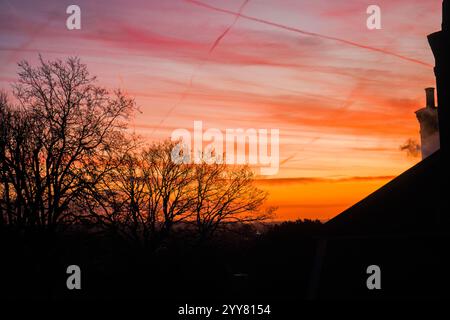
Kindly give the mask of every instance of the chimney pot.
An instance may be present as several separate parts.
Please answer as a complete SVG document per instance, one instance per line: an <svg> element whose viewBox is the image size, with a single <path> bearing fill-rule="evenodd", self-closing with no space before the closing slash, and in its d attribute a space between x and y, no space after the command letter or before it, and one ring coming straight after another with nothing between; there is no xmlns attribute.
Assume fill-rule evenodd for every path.
<svg viewBox="0 0 450 320"><path fill-rule="evenodd" d="M435 102L435 88L430 87L425 89L426 93L426 107L428 108L432 108L436 107Z"/></svg>

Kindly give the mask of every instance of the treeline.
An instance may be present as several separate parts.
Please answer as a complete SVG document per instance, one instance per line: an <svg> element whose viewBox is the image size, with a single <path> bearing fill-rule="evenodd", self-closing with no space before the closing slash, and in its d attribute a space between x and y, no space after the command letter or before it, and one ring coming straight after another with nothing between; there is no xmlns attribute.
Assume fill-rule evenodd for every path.
<svg viewBox="0 0 450 320"><path fill-rule="evenodd" d="M130 133L127 126L136 109L135 101L119 90L111 92L97 84L96 78L90 75L86 67L77 57L64 60L45 61L40 57L38 66L34 67L25 61L19 63L18 79L12 86L12 94L0 93L0 228L13 228L20 231L37 230L44 232L54 232L75 225L87 225L98 230L112 232L124 239L146 247L158 246L181 225L190 227L198 240L208 239L218 230L229 225L264 220L272 213L261 209L267 195L253 185L253 173L248 166L229 166L222 164L176 164L170 158L176 142L164 141L148 145Z"/></svg>

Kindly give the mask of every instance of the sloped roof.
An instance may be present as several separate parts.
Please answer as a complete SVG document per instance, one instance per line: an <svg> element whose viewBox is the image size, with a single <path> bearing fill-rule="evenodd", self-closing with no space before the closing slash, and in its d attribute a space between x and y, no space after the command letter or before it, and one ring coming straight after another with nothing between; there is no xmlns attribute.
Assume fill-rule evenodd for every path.
<svg viewBox="0 0 450 320"><path fill-rule="evenodd" d="M439 202L439 192L440 186L436 184L440 181L441 151L437 151L381 188L326 223L329 234L346 235L379 235L424 232L431 231L438 224Z"/></svg>

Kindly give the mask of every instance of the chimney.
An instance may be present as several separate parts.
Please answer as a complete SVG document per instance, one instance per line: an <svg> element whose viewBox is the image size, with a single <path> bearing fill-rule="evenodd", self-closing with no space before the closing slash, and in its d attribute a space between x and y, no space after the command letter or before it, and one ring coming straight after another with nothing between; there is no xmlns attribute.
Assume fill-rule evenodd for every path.
<svg viewBox="0 0 450 320"><path fill-rule="evenodd" d="M426 158L438 150L439 150L440 146L439 122L438 121L438 109L435 105L434 88L430 87L425 89L426 95L426 106L420 110L416 111L416 115L420 125L421 149L422 159Z"/></svg>
<svg viewBox="0 0 450 320"><path fill-rule="evenodd" d="M426 93L426 107L429 108L435 108L435 88L431 87L425 89Z"/></svg>
<svg viewBox="0 0 450 320"><path fill-rule="evenodd" d="M450 52L448 44L450 41L450 0L444 0L442 8L443 12L442 30L429 35L428 40L434 56L435 58L435 66L434 71L436 78L438 105L439 105L438 112L440 132L440 144L444 160L446 163L450 162Z"/></svg>

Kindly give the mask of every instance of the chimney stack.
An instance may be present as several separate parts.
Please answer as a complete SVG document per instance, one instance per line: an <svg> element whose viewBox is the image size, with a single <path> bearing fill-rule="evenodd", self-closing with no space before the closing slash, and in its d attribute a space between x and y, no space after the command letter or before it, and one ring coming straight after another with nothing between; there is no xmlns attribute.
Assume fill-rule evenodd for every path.
<svg viewBox="0 0 450 320"><path fill-rule="evenodd" d="M431 108L432 108L436 107L435 102L435 88L431 87L425 89L426 93L426 107Z"/></svg>
<svg viewBox="0 0 450 320"><path fill-rule="evenodd" d="M438 109L435 105L435 97L434 95L435 89L431 87L425 89L426 93L426 106L420 110L416 111L416 115L420 125L421 149L422 159L426 158L438 150L439 150L440 146L439 124L438 117Z"/></svg>

